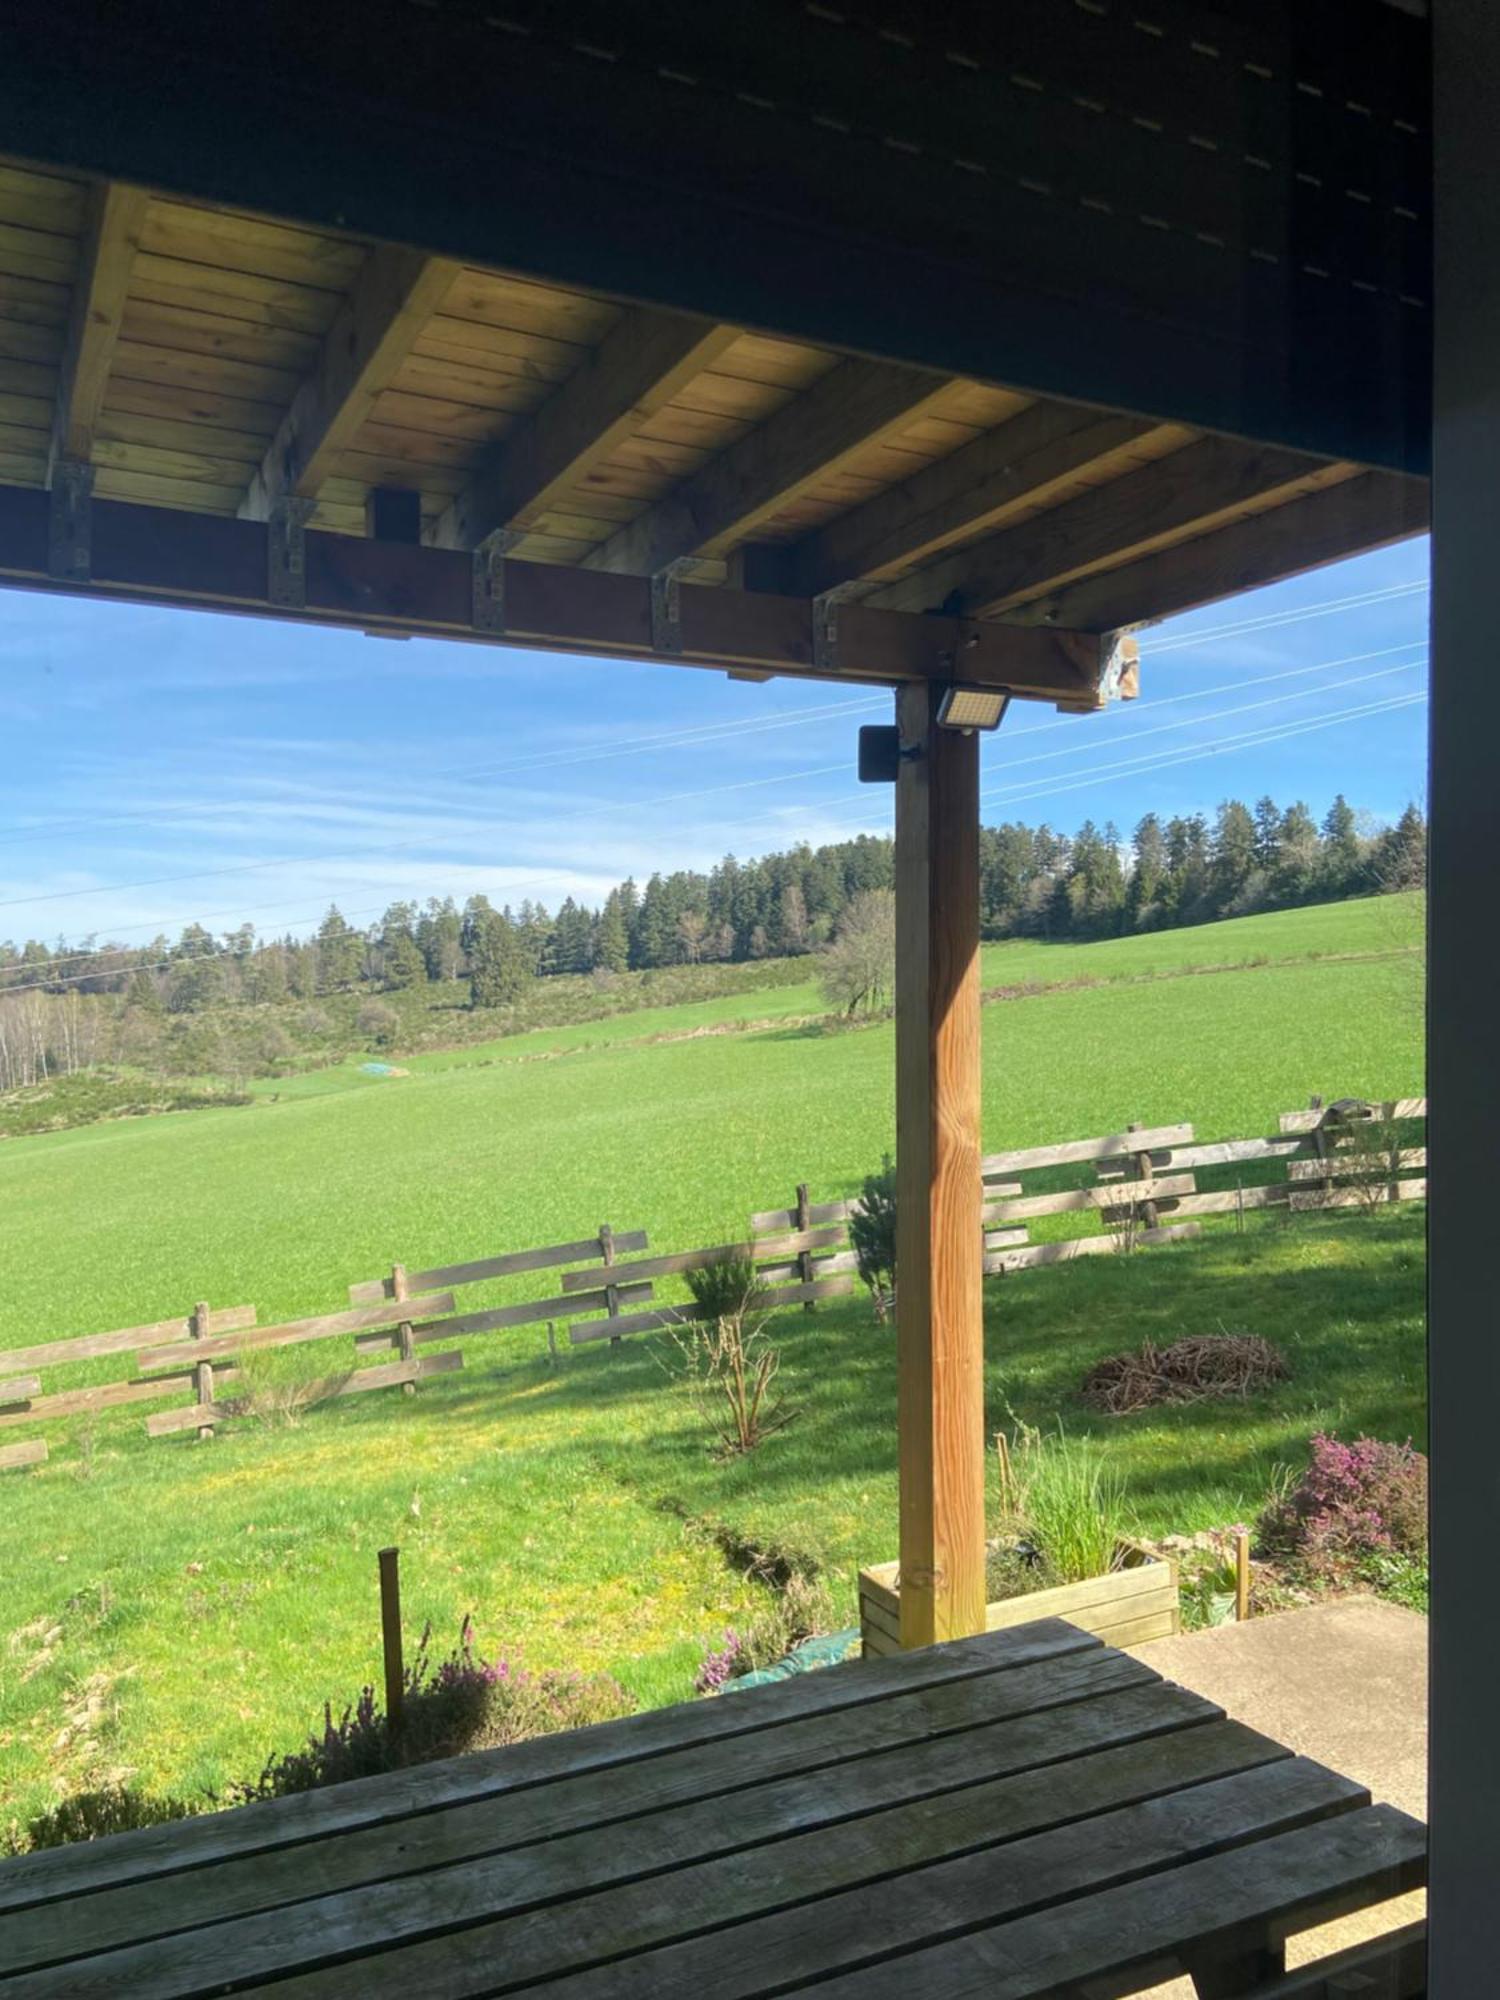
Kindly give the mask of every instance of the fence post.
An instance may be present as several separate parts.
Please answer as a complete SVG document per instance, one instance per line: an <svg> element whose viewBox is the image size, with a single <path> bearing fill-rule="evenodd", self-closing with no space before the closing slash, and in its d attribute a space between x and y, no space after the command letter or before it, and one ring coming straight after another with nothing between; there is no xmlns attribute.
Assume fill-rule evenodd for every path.
<svg viewBox="0 0 1500 2000"><path fill-rule="evenodd" d="M412 1362L415 1358L414 1330L411 1322L403 1320L398 1327L399 1352L402 1362ZM408 1271L403 1263L394 1263L392 1269L392 1296L398 1302L403 1302L409 1297ZM401 1386L403 1396L414 1396L417 1388L415 1381L404 1381Z"/></svg>
<svg viewBox="0 0 1500 2000"><path fill-rule="evenodd" d="M1149 1182L1154 1176L1154 1166L1149 1151L1141 1151L1134 1155L1135 1174L1137 1179ZM1159 1214L1155 1200L1148 1199L1139 1205L1146 1229L1155 1230L1159 1224ZM1137 1132L1143 1129L1141 1121L1132 1121L1126 1129L1130 1132Z"/></svg>
<svg viewBox="0 0 1500 2000"><path fill-rule="evenodd" d="M599 1226L598 1238L603 1262L607 1269L617 1261L612 1226L605 1222ZM619 1315L620 1308L620 1295L617 1285L605 1283L606 1316L612 1319ZM621 1335L611 1335L610 1345L617 1348L621 1343Z"/></svg>
<svg viewBox="0 0 1500 2000"><path fill-rule="evenodd" d="M807 1183L798 1184L796 1192L796 1227L799 1232L806 1232L811 1226L809 1189ZM799 1255L797 1262L800 1282L810 1285L814 1280L814 1261L811 1251L804 1249ZM804 1313L815 1312L815 1302L810 1298L804 1301Z"/></svg>
<svg viewBox="0 0 1500 2000"><path fill-rule="evenodd" d="M388 1547L378 1552L386 1709L389 1732L393 1738L400 1736L403 1721L404 1679L398 1547Z"/></svg>
<svg viewBox="0 0 1500 2000"><path fill-rule="evenodd" d="M194 1394L197 1404L211 1406L214 1400L213 1369L211 1361L198 1361L194 1367ZM200 1301L195 1306L189 1321L190 1336L194 1341L208 1338L211 1321L211 1310L208 1303ZM197 1430L199 1441L211 1440L214 1436L213 1424L202 1424Z"/></svg>
<svg viewBox="0 0 1500 2000"><path fill-rule="evenodd" d="M1332 1189L1332 1168L1328 1158L1328 1140L1323 1118L1313 1129L1313 1141L1316 1154L1323 1171L1319 1184L1324 1205L1326 1205ZM1321 1095L1313 1094L1309 1100L1309 1109L1323 1112L1324 1101Z"/></svg>

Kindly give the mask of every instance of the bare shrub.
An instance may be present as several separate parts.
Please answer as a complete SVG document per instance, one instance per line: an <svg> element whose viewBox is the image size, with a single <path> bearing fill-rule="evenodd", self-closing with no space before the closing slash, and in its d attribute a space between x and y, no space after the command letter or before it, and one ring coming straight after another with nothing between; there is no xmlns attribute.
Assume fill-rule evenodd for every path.
<svg viewBox="0 0 1500 2000"><path fill-rule="evenodd" d="M1230 1397L1241 1397L1289 1378L1290 1371L1283 1355L1273 1344L1258 1336L1221 1334L1185 1338L1160 1349L1148 1341L1140 1349L1101 1360L1086 1376L1082 1391L1084 1401L1118 1416L1148 1407Z"/></svg>
<svg viewBox="0 0 1500 2000"><path fill-rule="evenodd" d="M772 1394L780 1366L780 1352L767 1338L773 1312L756 1309L757 1289L752 1265L732 1258L688 1274L689 1285L708 1318L673 1331L682 1374L716 1434L724 1454L747 1453L795 1419L797 1411Z"/></svg>

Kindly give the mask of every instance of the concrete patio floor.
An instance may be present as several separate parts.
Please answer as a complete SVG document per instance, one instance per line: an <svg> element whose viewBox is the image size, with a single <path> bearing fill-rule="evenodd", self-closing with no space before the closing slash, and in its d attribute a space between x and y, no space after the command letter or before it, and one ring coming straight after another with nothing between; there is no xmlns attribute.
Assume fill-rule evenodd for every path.
<svg viewBox="0 0 1500 2000"><path fill-rule="evenodd" d="M1136 1655L1163 1675L1221 1705L1232 1717L1366 1785L1376 1799L1426 1820L1427 1620L1416 1613L1371 1597L1348 1597L1290 1612L1152 1642L1135 1649ZM1411 1922L1424 1912L1420 1891L1295 1938L1289 1942L1288 1963L1294 1966ZM1191 2000L1191 1983L1181 1979L1151 1990L1152 2000Z"/></svg>

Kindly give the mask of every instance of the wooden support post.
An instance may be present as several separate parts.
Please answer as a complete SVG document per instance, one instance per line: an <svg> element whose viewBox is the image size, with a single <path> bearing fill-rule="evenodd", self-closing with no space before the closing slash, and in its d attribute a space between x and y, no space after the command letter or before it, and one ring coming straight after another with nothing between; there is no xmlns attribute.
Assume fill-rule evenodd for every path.
<svg viewBox="0 0 1500 2000"><path fill-rule="evenodd" d="M1140 1151L1133 1156L1136 1179L1149 1182L1155 1173L1150 1151ZM1148 1199L1140 1204L1140 1218L1146 1228L1155 1230L1159 1224L1159 1212L1155 1200ZM1143 1129L1141 1121L1132 1121L1127 1129L1132 1133Z"/></svg>
<svg viewBox="0 0 1500 2000"><path fill-rule="evenodd" d="M904 752L896 787L896 1102L898 1229L897 1286L901 1642L907 1649L984 1630L984 1465L979 1043L978 738L935 726L938 692L926 684L905 684L898 694L898 724Z"/></svg>
<svg viewBox="0 0 1500 2000"><path fill-rule="evenodd" d="M378 1552L380 1588L385 1697L388 1728L393 1738L400 1735L403 1720L404 1678L398 1547L387 1547Z"/></svg>
<svg viewBox="0 0 1500 2000"><path fill-rule="evenodd" d="M798 1185L796 1192L796 1229L801 1233L811 1228L809 1185L805 1183ZM805 1250L798 1255L797 1264L800 1283L811 1285L815 1278L814 1260L811 1252ZM804 1301L803 1309L805 1314L813 1314L816 1309L814 1300L809 1298Z"/></svg>
<svg viewBox="0 0 1500 2000"><path fill-rule="evenodd" d="M1329 1147L1326 1129L1322 1118L1313 1130L1312 1141L1319 1161L1325 1168L1320 1183L1321 1191L1325 1199L1332 1189L1332 1170L1328 1162ZM1323 1112L1324 1100L1320 1095L1314 1094L1309 1098L1309 1109Z"/></svg>
<svg viewBox="0 0 1500 2000"><path fill-rule="evenodd" d="M196 1402L201 1406L211 1406L214 1399L212 1363L206 1360L194 1364L194 1392ZM190 1319L191 1337L195 1340L207 1338L211 1331L211 1310L208 1303L199 1301L195 1306ZM215 1433L211 1423L199 1426L197 1434L200 1441L211 1440Z"/></svg>
<svg viewBox="0 0 1500 2000"><path fill-rule="evenodd" d="M398 1330L399 1353L402 1361L412 1361L415 1355L414 1330L411 1321L401 1321ZM394 1263L392 1269L392 1297L400 1303L409 1297L409 1284L407 1270L403 1263ZM415 1382L409 1381L401 1384L403 1396L415 1396L417 1386Z"/></svg>
<svg viewBox="0 0 1500 2000"><path fill-rule="evenodd" d="M616 1262L616 1253L612 1226L606 1223L599 1226L599 1242L603 1263L607 1268ZM618 1316L620 1311L620 1295L618 1287L612 1284L605 1284L606 1316L612 1319ZM612 1348L621 1345L621 1336L613 1335L610 1341Z"/></svg>
<svg viewBox="0 0 1500 2000"><path fill-rule="evenodd" d="M1247 1532L1239 1532L1234 1539L1235 1567L1235 1602L1237 1622L1245 1622L1251 1616L1251 1581L1250 1538Z"/></svg>

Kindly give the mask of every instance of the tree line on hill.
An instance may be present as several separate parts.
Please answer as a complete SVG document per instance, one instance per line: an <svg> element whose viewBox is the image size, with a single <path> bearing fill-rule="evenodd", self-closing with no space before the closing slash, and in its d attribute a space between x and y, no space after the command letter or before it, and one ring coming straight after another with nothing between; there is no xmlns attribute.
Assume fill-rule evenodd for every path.
<svg viewBox="0 0 1500 2000"><path fill-rule="evenodd" d="M129 1061L173 1041L172 1070L213 1069L211 1044L186 1032L193 1019L225 1009L274 1009L283 1023L318 1018L316 1005L354 996L366 1004L365 1043L393 1040L396 1000L513 1010L541 980L593 979L686 966L744 966L826 950L857 901L894 883L891 840L868 835L815 848L804 844L745 863L729 855L709 872L683 870L619 884L592 910L569 896L554 912L531 900L497 910L485 896L393 903L374 926L360 930L332 906L312 937L262 938L248 922L218 937L199 924L135 948L108 941L0 943L0 1090L105 1060ZM981 918L986 938L1097 939L1421 885L1427 828L1415 805L1392 826L1365 826L1341 794L1318 824L1303 803L1225 801L1214 817L1144 815L1127 843L1112 824L1084 823L1073 836L1013 821L981 831ZM288 1048L273 1047L286 1028L264 1033L265 1052L251 1064L274 1073L310 1037L293 1033Z"/></svg>

